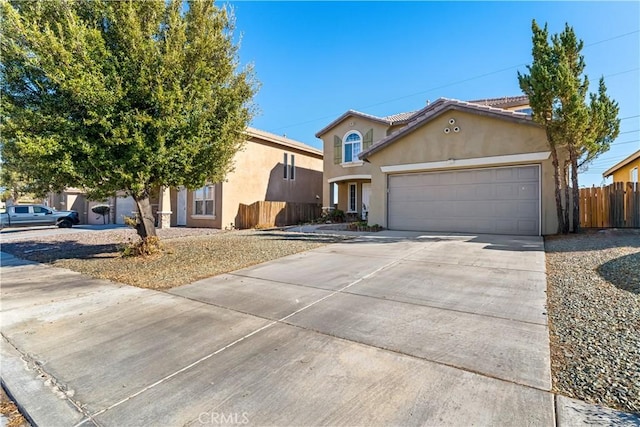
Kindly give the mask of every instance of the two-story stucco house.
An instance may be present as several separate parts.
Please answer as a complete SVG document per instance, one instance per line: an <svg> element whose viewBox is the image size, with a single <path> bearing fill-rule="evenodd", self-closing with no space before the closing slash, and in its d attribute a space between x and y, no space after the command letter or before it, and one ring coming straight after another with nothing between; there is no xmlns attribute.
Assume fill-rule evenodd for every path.
<svg viewBox="0 0 640 427"><path fill-rule="evenodd" d="M163 189L151 197L152 211L158 217L158 227L177 226L216 228L232 228L237 226L236 221L240 204L251 204L258 201L273 201L318 204L322 193L322 151L294 140L250 127L245 131L246 141L244 146L233 158L234 169L223 182L209 184L193 191L182 188ZM124 225L126 217L135 216L135 205L133 199L122 194L105 201L88 201L83 190L70 188L62 193L49 195L49 204L58 209L76 209L80 214L82 223L101 224L106 221ZM112 208L109 218L105 219L91 212L91 207L99 204L109 204Z"/></svg>
<svg viewBox="0 0 640 427"><path fill-rule="evenodd" d="M246 144L233 158L234 169L226 178L224 182L210 184L193 191L185 189L173 189L171 197L171 226L177 226L221 228L235 227L240 204L251 204L257 201L278 201L300 203L318 203L322 190L322 151L291 139L253 128L248 128L245 132L247 136Z"/></svg>
<svg viewBox="0 0 640 427"><path fill-rule="evenodd" d="M447 232L461 232L530 235L553 234L557 229L552 163L544 129L532 121L527 97L511 97L468 102L442 98L415 112L379 117L350 110L319 131L316 136L322 139L324 153L323 206L334 207L390 229Z"/></svg>

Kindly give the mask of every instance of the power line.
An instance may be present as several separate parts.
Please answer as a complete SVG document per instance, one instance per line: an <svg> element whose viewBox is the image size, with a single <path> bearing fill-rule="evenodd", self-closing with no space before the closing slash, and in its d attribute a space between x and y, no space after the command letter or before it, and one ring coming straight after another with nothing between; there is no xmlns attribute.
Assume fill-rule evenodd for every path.
<svg viewBox="0 0 640 427"><path fill-rule="evenodd" d="M632 143L639 142L640 140L639 138L638 140L634 140L621 142L614 142L609 145L620 145Z"/></svg>
<svg viewBox="0 0 640 427"><path fill-rule="evenodd" d="M637 30L630 32L619 35L606 39L595 42L589 44L584 46L585 47L590 47L596 45L613 40L625 37L640 32L640 30Z"/></svg>
<svg viewBox="0 0 640 427"><path fill-rule="evenodd" d="M389 103L438 90L475 80L492 75L497 74L523 66L529 65L527 63L520 63L522 64L515 65L486 73L465 79L449 83L429 89L411 94L405 95L365 106L356 107L359 110L369 108ZM325 119L340 116L341 112L321 117L294 124L282 126L275 129L276 131L293 127L295 127ZM638 33L640 32L640 30L636 30L615 36L585 45L585 47L589 47ZM639 68L636 69L624 71L608 75L605 77L610 77L638 70ZM639 117L637 116L633 116L628 118Z"/></svg>
<svg viewBox="0 0 640 427"><path fill-rule="evenodd" d="M619 135L631 133L640 132L640 129L636 129L636 130L621 132L620 131Z"/></svg>
<svg viewBox="0 0 640 427"><path fill-rule="evenodd" d="M636 68L612 74L610 74L603 77L608 78L624 74L640 70L640 67Z"/></svg>

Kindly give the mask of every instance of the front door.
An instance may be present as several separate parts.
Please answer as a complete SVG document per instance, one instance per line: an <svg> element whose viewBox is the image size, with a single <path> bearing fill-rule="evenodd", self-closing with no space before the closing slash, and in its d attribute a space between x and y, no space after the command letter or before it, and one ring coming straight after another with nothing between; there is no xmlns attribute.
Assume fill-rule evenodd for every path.
<svg viewBox="0 0 640 427"><path fill-rule="evenodd" d="M371 184L369 183L363 183L362 186L362 211L361 215L363 220L367 220L369 208L371 191Z"/></svg>
<svg viewBox="0 0 640 427"><path fill-rule="evenodd" d="M177 226L186 226L187 220L187 188L181 187L178 192L177 205Z"/></svg>

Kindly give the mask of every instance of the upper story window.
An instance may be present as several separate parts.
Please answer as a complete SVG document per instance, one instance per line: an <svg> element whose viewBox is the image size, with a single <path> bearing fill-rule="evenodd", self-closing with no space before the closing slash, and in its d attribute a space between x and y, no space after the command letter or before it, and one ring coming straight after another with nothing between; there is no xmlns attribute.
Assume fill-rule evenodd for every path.
<svg viewBox="0 0 640 427"><path fill-rule="evenodd" d="M283 178L285 179L294 180L296 171L295 168L295 155L293 154L290 155L290 164L288 161L289 157L287 153L284 153L283 160Z"/></svg>
<svg viewBox="0 0 640 427"><path fill-rule="evenodd" d="M349 163L359 161L358 155L362 150L362 138L360 134L352 130L345 138L344 147L344 154L343 158L345 163Z"/></svg>

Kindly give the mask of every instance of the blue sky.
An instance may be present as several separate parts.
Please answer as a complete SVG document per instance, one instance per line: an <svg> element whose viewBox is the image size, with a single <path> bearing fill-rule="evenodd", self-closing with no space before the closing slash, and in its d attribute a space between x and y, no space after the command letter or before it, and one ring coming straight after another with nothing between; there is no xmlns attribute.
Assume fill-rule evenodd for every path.
<svg viewBox="0 0 640 427"><path fill-rule="evenodd" d="M229 2L234 7L237 34L241 39L239 54L242 64L253 63L261 88L255 99L259 109L252 126L321 148L321 142L313 134L349 108L380 116L419 109L429 100L445 97L468 100L521 94L517 79L517 71L524 72L531 59L531 20L535 19L542 25L547 22L551 33L561 32L566 21L585 43L586 73L594 85L604 75L609 93L620 105L621 133L609 152L601 156L580 179L581 185L600 185L602 172L640 147L640 2L262 2Z"/></svg>

